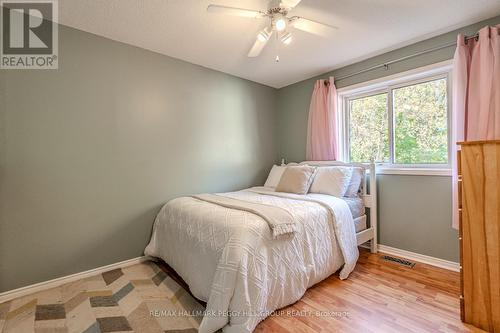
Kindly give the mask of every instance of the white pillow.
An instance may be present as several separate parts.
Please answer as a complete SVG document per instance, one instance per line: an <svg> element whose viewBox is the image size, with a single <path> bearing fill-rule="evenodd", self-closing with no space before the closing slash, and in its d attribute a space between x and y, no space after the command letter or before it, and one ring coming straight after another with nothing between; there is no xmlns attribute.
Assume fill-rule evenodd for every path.
<svg viewBox="0 0 500 333"><path fill-rule="evenodd" d="M264 185L266 187L268 187L275 188L278 184L280 180L282 175L286 168L286 166L282 166L274 165L273 166Z"/></svg>
<svg viewBox="0 0 500 333"><path fill-rule="evenodd" d="M327 167L318 167L317 171L309 192L314 193L326 194L338 197L343 197L345 194L350 182L353 171L351 167L339 166L329 166Z"/></svg>
<svg viewBox="0 0 500 333"><path fill-rule="evenodd" d="M361 183L364 177L364 169L360 167L353 167L353 170L349 186L348 187L344 196L349 197L354 197L358 196Z"/></svg>

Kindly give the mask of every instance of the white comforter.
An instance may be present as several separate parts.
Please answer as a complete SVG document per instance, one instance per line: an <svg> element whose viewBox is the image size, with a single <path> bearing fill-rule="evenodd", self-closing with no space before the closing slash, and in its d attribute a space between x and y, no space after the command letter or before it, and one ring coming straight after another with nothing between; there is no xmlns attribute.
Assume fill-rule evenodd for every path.
<svg viewBox="0 0 500 333"><path fill-rule="evenodd" d="M183 197L172 200L163 207L156 218L151 240L145 251L147 255L161 258L167 263L186 281L195 297L207 302L207 309L199 329L199 333L211 333L221 328L226 333L252 332L258 323L275 310L293 303L300 299L308 288L334 273L344 264L339 278L345 279L355 266L358 255L354 223L349 208L343 200L332 196L317 194L300 195L277 193L265 188L260 187L241 191L219 194L233 198L278 206L290 211L297 224L297 231L291 239L273 240L268 223L258 216L248 212L227 208L190 197Z"/></svg>

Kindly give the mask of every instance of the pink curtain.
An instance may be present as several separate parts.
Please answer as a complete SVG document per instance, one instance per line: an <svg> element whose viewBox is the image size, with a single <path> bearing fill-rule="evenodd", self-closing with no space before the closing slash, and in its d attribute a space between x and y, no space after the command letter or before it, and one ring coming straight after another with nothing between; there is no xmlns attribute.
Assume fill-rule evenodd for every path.
<svg viewBox="0 0 500 333"><path fill-rule="evenodd" d="M457 47L454 58L453 71L453 132L452 143L453 191L453 227L458 228L458 200L457 185L456 152L458 148L455 143L461 141L489 140L500 139L500 25L493 27L485 27L480 30L478 38L465 41L464 35L460 34L457 40Z"/></svg>
<svg viewBox="0 0 500 333"><path fill-rule="evenodd" d="M330 76L329 80L317 80L315 84L311 99L309 112L307 138L306 155L306 159L318 161L325 160L336 160L337 158L337 92L334 83L334 78Z"/></svg>

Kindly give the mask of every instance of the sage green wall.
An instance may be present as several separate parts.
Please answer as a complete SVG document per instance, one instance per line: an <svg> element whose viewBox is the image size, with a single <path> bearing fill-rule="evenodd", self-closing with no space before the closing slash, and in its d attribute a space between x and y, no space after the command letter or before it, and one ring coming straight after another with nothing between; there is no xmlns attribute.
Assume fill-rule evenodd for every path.
<svg viewBox="0 0 500 333"><path fill-rule="evenodd" d="M276 90L268 87L141 49L61 26L59 32L59 70L3 70L0 75L0 292L140 256L148 241L154 217L163 203L176 196L207 191L226 191L263 183L271 165L278 159Z"/></svg>
<svg viewBox="0 0 500 333"><path fill-rule="evenodd" d="M458 249L457 232L451 228L451 177L435 176L405 176L386 175L378 177L379 185L379 239L381 244L448 260L458 261ZM278 93L280 147L281 155L289 161L301 161L305 159L305 149L308 111L311 94L315 80L333 75L338 77L388 61L451 42L455 41L458 33L473 34L486 25L495 25L500 23L499 16L390 52L321 75L280 89ZM380 69L337 82L336 87L340 88L450 59L453 57L455 47L451 47L392 65L388 70Z"/></svg>

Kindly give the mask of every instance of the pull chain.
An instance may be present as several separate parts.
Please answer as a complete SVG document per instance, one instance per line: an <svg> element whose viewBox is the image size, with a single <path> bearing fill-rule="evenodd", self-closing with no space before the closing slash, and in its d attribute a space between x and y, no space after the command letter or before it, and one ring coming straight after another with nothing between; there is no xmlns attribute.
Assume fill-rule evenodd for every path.
<svg viewBox="0 0 500 333"><path fill-rule="evenodd" d="M275 62L278 63L279 63L280 60L279 55L279 32L277 31L275 35L276 35L276 55Z"/></svg>

